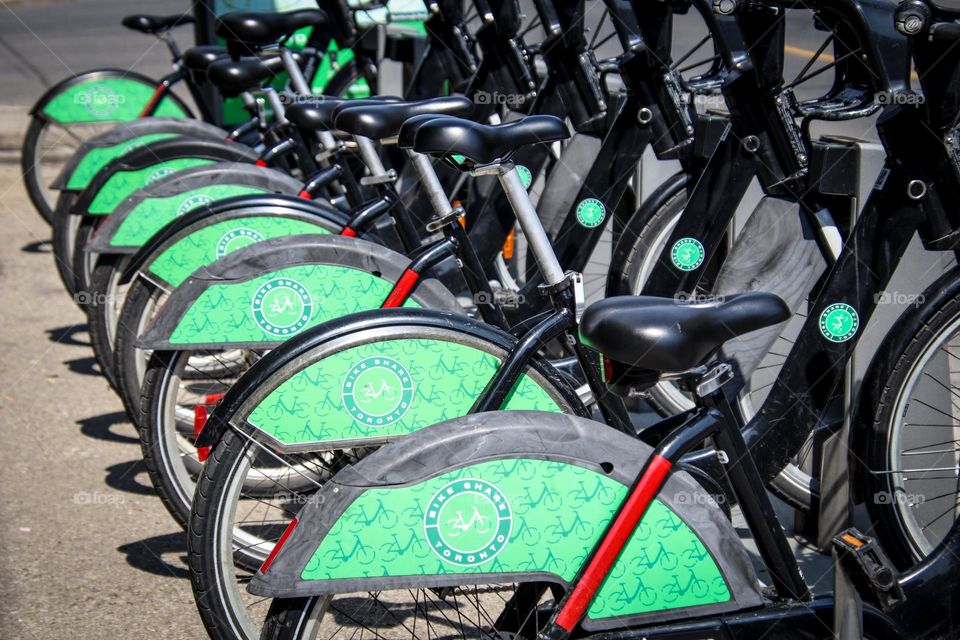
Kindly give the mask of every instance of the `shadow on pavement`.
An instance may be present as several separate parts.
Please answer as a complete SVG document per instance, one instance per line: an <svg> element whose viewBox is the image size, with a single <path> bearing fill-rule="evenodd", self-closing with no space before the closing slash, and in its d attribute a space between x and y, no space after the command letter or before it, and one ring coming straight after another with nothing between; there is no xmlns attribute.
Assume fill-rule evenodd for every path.
<svg viewBox="0 0 960 640"><path fill-rule="evenodd" d="M180 531L157 536L119 546L117 550L125 554L128 564L135 568L145 572L166 577L171 577L185 579L189 579L189 571L186 567L187 559L185 534ZM165 556L176 555L177 562L173 563L166 560Z"/></svg>
<svg viewBox="0 0 960 640"><path fill-rule="evenodd" d="M78 374L94 376L100 377L102 374L94 356L80 358L64 361L63 364L67 366L70 371Z"/></svg>
<svg viewBox="0 0 960 640"><path fill-rule="evenodd" d="M129 444L138 444L139 440L136 436L132 436L115 433L113 428L118 425L133 430L125 412L119 411L86 418L77 421L82 434L92 438L108 441Z"/></svg>
<svg viewBox="0 0 960 640"><path fill-rule="evenodd" d="M81 334L86 338L88 335L86 325L82 324L76 324L47 330L48 339L52 342L75 346L81 346L90 347L91 345L88 339L83 341L77 339L77 335Z"/></svg>
<svg viewBox="0 0 960 640"><path fill-rule="evenodd" d="M142 458L114 465L107 468L106 484L115 489L140 495L156 495L152 485L139 482L137 478L142 474L146 476L147 471Z"/></svg>
<svg viewBox="0 0 960 640"><path fill-rule="evenodd" d="M42 253L47 254L52 253L52 242L49 238L44 240L40 240L28 243L21 248L21 252L32 253Z"/></svg>

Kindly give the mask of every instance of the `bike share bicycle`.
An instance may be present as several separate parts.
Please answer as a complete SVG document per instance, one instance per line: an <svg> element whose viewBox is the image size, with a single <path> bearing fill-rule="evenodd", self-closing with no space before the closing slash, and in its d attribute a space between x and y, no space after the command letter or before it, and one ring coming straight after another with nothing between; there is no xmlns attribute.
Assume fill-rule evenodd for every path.
<svg viewBox="0 0 960 640"><path fill-rule="evenodd" d="M717 305L685 305L651 297L610 299L588 308L580 331L584 341L604 353L613 366L611 386L621 392L646 388L665 374L679 377L703 406L662 425L665 436L653 450L592 424L552 414L503 413L472 416L420 431L360 461L320 489L286 531L279 552L272 554L249 586L253 594L276 598L263 637L312 637L339 633L484 634L555 638L615 630L617 637L760 636L779 620L789 623L776 629L782 636L813 637L830 634L834 595L811 597L764 491L764 480L742 435L737 403L739 382L730 363L710 359L727 339L784 321L790 313L781 300L767 294L749 294L730 301L727 310ZM897 576L873 542L850 530L835 540L842 553L838 581L847 573L867 602L859 637L954 637L957 631L950 614L957 598L956 553L960 538L954 524L949 535L918 566ZM553 562L544 561L546 548L510 537L514 527L543 527L552 515L523 502L531 483L542 482L562 491L584 478L620 486L620 504L611 508L597 507L594 538L583 543L566 536L550 545ZM725 470L773 583L763 592L734 534L715 503L697 498L698 487L673 465L708 438L723 452ZM848 22L866 30L891 27L893 7L849 2ZM456 512L476 505L498 527L459 541ZM413 557L391 554L388 535L397 527L414 532ZM381 515L356 546L358 526L377 504L390 504L394 514ZM949 14L940 38L955 41L958 31ZM684 544L691 545L686 567L673 564ZM679 545L672 556L658 549L666 539ZM359 592L359 597L333 599L334 594ZM623 584L634 597L617 598ZM891 24L866 22L870 19L889 18Z"/></svg>

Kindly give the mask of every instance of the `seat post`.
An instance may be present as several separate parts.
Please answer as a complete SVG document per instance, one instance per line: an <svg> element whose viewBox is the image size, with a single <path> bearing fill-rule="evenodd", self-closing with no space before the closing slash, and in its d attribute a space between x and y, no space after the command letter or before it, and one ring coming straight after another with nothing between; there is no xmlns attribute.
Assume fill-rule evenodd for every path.
<svg viewBox="0 0 960 640"><path fill-rule="evenodd" d="M295 59L292 52L287 47L281 47L280 52L284 67L288 74L289 79L295 93L300 96L312 96L312 90ZM338 146L336 139L331 132L323 130L318 130L317 135L320 142L326 151L333 151L337 150Z"/></svg>
<svg viewBox="0 0 960 640"><path fill-rule="evenodd" d="M502 187L522 229L528 244L535 258L547 286L556 285L564 280L565 274L557 258L553 248L535 208L512 162L507 162L496 166L498 178Z"/></svg>
<svg viewBox="0 0 960 640"><path fill-rule="evenodd" d="M443 217L453 212L453 207L450 203L428 156L408 149L408 155L437 216Z"/></svg>

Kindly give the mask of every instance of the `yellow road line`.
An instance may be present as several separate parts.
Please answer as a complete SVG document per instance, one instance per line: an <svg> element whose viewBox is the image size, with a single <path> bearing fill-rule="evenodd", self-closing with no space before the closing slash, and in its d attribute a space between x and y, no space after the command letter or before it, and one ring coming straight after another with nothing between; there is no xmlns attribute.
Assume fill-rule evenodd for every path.
<svg viewBox="0 0 960 640"><path fill-rule="evenodd" d="M793 45L787 44L784 47L785 53L798 57L809 59L816 54L816 50L809 49ZM825 63L830 63L834 61L834 56L825 51L820 54L819 60ZM917 73L912 71L911 76L911 80L919 80Z"/></svg>

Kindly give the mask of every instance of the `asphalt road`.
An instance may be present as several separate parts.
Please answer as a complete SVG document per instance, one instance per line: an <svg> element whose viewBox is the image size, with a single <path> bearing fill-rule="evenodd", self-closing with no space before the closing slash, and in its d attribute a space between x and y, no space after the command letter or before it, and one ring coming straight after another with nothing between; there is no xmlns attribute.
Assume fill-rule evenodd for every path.
<svg viewBox="0 0 960 640"><path fill-rule="evenodd" d="M162 14L184 10L186 2L168 0L0 1L0 310L0 501L0 638L137 638L142 637L195 638L202 635L186 576L183 534L151 492L134 433L117 399L95 367L82 315L57 280L49 246L49 230L33 210L21 185L17 152L27 120L26 110L48 86L71 73L95 67L118 66L157 76L170 69L165 50L151 38L119 27L121 15L138 12ZM821 40L798 22L796 46L815 49ZM700 38L693 23L680 37L691 43ZM191 44L192 32L188 27L177 32L183 46Z"/></svg>

